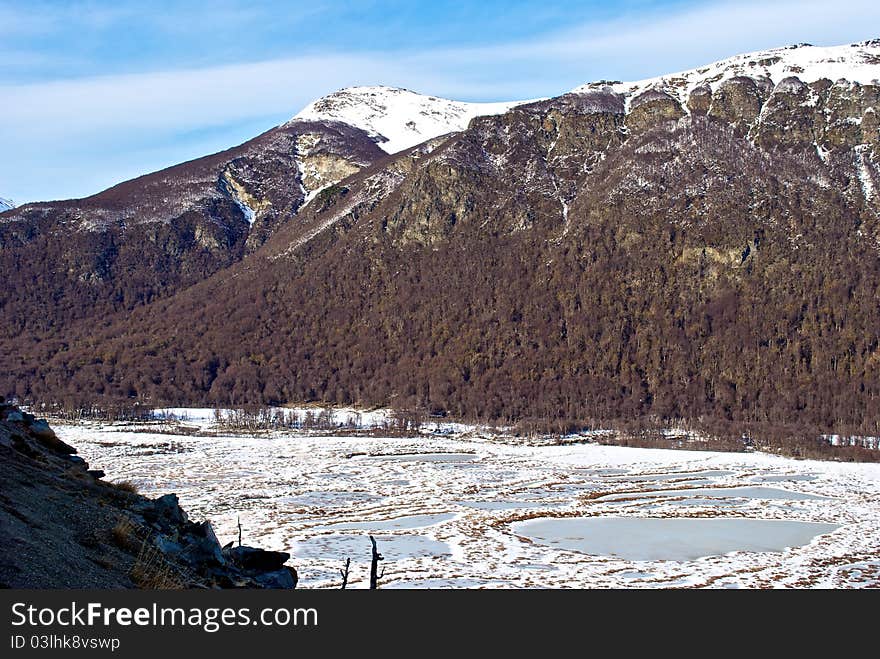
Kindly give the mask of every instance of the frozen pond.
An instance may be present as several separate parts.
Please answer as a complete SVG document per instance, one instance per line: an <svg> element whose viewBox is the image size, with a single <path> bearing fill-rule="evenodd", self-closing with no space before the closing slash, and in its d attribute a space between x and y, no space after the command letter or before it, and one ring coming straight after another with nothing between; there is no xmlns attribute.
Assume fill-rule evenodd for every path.
<svg viewBox="0 0 880 659"><path fill-rule="evenodd" d="M505 500L499 500L495 501L458 501L457 503L463 506L480 510L509 510L540 507L547 504L537 502Z"/></svg>
<svg viewBox="0 0 880 659"><path fill-rule="evenodd" d="M663 490L632 492L600 497L597 501L611 501L634 497L641 498L675 497L680 496L699 497L739 498L773 500L820 500L829 498L821 496L775 488L757 486L759 487L713 488L689 488L674 490Z"/></svg>
<svg viewBox="0 0 880 659"><path fill-rule="evenodd" d="M815 536L836 530L838 525L783 520L624 517L593 517L589 518L542 518L513 524L512 531L538 542L560 548L595 555L610 555L634 561L685 561L737 551L776 552L789 547L799 547L812 541Z"/></svg>
<svg viewBox="0 0 880 659"><path fill-rule="evenodd" d="M411 529L421 528L431 526L454 518L456 514L450 513L442 513L440 514L414 515L384 520L358 522L340 523L332 524L326 527L335 530L372 530L377 531L388 530Z"/></svg>
<svg viewBox="0 0 880 659"><path fill-rule="evenodd" d="M463 463L470 462L476 459L476 455L463 453L413 453L409 454L378 455L360 456L369 459L386 461L417 462L452 463Z"/></svg>
<svg viewBox="0 0 880 659"><path fill-rule="evenodd" d="M297 543L293 548L294 554L299 558L325 559L331 555L343 561L346 557L358 558L370 555L371 546L368 535L339 534L319 536ZM408 558L445 556L450 554L450 548L446 544L421 535L374 535L380 551L386 561L395 561Z"/></svg>
<svg viewBox="0 0 880 659"><path fill-rule="evenodd" d="M796 474L789 475L773 475L753 476L750 480L757 482L803 482L815 480L816 476L812 475Z"/></svg>
<svg viewBox="0 0 880 659"><path fill-rule="evenodd" d="M627 476L618 476L608 479L614 481L644 482L670 480L688 480L699 479L707 483L711 479L734 474L733 472L725 470L710 470L712 471L692 472L679 472L650 474Z"/></svg>
<svg viewBox="0 0 880 659"><path fill-rule="evenodd" d="M279 498L279 502L303 505L308 506L331 507L341 507L353 504L379 500L381 497L373 494L361 492L337 491L314 491L291 496L283 497Z"/></svg>
<svg viewBox="0 0 880 659"><path fill-rule="evenodd" d="M274 432L257 435L186 435L108 424L56 425L56 432L110 481L129 480L150 498L174 491L192 520L210 519L222 544L237 539L240 519L245 544L289 553L303 588L338 588L342 560L351 557L351 589L368 586L371 534L375 536L387 570L380 587L519 588L597 587L814 587L841 588L880 585L880 466L789 459L758 453L719 453L627 448L594 444L530 445L479 433L393 437ZM576 552L557 543L596 540L598 535L567 530L542 542L519 531L535 519L588 519L613 524L660 524L643 530L639 546L670 550L659 557L709 555L699 560L634 560L627 547L584 547ZM627 537L616 528L607 542Z"/></svg>
<svg viewBox="0 0 880 659"><path fill-rule="evenodd" d="M386 589L447 589L451 588L462 589L503 588L508 588L509 584L501 580L475 579L463 578L453 579L427 579L411 581L395 581L383 586Z"/></svg>

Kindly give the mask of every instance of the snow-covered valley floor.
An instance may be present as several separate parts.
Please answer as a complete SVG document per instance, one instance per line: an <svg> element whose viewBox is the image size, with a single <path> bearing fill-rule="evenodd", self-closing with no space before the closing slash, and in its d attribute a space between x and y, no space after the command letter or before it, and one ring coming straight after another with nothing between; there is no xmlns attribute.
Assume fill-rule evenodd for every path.
<svg viewBox="0 0 880 659"><path fill-rule="evenodd" d="M132 480L147 497L175 492L192 519L211 519L222 544L237 538L237 519L241 519L245 544L290 552L302 587L339 587L339 569L348 556L352 561L350 587L366 587L370 555L369 532L376 536L386 571L380 587L514 588L519 587L880 587L880 464L848 464L794 460L756 453L719 453L626 448L584 444L560 446L518 446L486 439L419 436L404 438L343 437L277 433L262 437L206 437L137 432L115 425L56 425L58 435L111 480Z"/></svg>

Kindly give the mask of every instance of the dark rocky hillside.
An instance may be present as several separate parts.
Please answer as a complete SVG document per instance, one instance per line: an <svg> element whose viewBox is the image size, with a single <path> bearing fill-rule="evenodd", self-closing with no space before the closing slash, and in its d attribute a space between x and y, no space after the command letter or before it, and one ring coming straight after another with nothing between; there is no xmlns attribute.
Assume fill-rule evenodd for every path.
<svg viewBox="0 0 880 659"><path fill-rule="evenodd" d="M323 175L332 183L385 155L362 130L337 122L296 122L275 128L240 146L129 181L86 199L28 204L0 215L0 280L14 284L0 287L0 305L7 320L0 329L0 337L11 337L23 332L59 334L70 321L123 311L169 296L240 260L247 253L259 247L277 227L295 217L308 192L321 186ZM42 309L35 313L35 301Z"/></svg>
<svg viewBox="0 0 880 659"><path fill-rule="evenodd" d="M57 438L47 423L10 405L0 404L0 536L0 588L232 588L293 588L296 584L296 570L284 565L290 555L246 547L221 548L208 522L196 523L189 520L172 493L152 501L138 495L129 487L104 481L102 471L91 471L75 450Z"/></svg>
<svg viewBox="0 0 880 659"><path fill-rule="evenodd" d="M698 85L683 98L673 83L628 95L605 83L472 121L468 129L373 163L324 191L247 256L186 289L130 312L70 326L40 341L24 335L4 342L2 357L11 365L2 388L22 399L55 400L138 397L157 403L243 404L308 400L406 406L471 418L513 420L526 418L623 419L644 416L712 420L727 424L784 423L808 428L880 432L880 208L876 191L880 182L880 85L823 79L807 83L792 74L776 82L757 74L732 76L714 87Z"/></svg>

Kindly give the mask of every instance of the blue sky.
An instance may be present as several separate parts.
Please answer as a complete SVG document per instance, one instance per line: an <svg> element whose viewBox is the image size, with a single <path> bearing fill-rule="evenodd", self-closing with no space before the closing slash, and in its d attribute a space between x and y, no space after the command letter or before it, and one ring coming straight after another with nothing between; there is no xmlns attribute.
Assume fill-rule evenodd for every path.
<svg viewBox="0 0 880 659"><path fill-rule="evenodd" d="M875 0L792 0L758 1L632 0L621 2L432 1L303 2L220 0L209 2L110 0L0 0L0 187L0 196L22 202L84 196L134 176L237 144L289 118L311 100L346 85L386 84L462 100L510 100L556 95L593 79L637 79L689 68L742 52L799 42L832 45L880 37L880 16Z"/></svg>

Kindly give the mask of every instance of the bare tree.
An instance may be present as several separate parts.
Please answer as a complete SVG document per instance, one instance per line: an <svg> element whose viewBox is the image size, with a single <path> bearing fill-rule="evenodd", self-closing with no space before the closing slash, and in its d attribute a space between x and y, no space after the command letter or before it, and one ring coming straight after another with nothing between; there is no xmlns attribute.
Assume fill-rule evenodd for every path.
<svg viewBox="0 0 880 659"><path fill-rule="evenodd" d="M384 576L385 569L382 570L381 574L377 574L378 566L378 562L384 560L384 557L378 553L376 542L372 535L369 536L372 547L372 553L370 577L370 589L378 589L378 580Z"/></svg>
<svg viewBox="0 0 880 659"><path fill-rule="evenodd" d="M340 569L340 573L342 580L341 589L345 590L348 582L350 563L350 558L346 558L345 563L344 569Z"/></svg>

